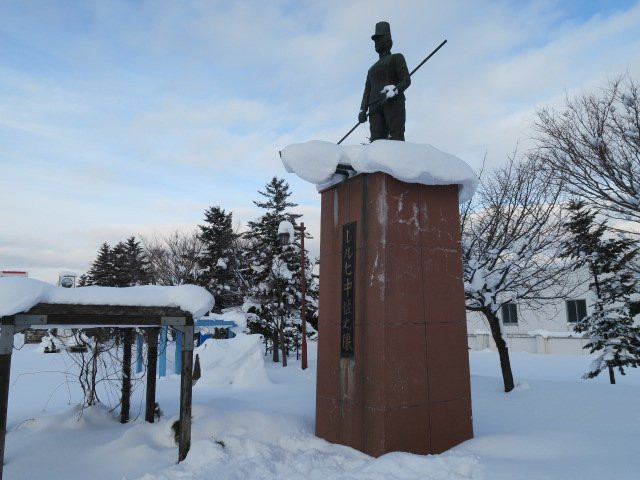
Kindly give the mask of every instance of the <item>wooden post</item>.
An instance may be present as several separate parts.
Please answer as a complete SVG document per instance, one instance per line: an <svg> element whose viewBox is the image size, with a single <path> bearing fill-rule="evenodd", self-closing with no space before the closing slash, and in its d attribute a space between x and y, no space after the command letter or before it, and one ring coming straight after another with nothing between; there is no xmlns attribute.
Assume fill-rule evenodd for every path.
<svg viewBox="0 0 640 480"><path fill-rule="evenodd" d="M6 430L10 378L11 358L14 338L15 326L4 324L0 332L0 480L2 480L3 474L4 457Z"/></svg>
<svg viewBox="0 0 640 480"><path fill-rule="evenodd" d="M129 421L130 409L131 385L131 373L132 355L133 331L130 327L123 330L123 349L122 372L121 402L120 423L126 423Z"/></svg>
<svg viewBox="0 0 640 480"><path fill-rule="evenodd" d="M147 330L148 355L147 358L147 375L146 398L145 420L150 423L154 422L156 390L157 361L158 347L158 338L159 328L152 328Z"/></svg>
<svg viewBox="0 0 640 480"><path fill-rule="evenodd" d="M186 326L184 329L184 335L182 349L181 382L180 405L179 453L179 462L185 459L190 448L191 434L192 389L193 346L194 340L194 326Z"/></svg>

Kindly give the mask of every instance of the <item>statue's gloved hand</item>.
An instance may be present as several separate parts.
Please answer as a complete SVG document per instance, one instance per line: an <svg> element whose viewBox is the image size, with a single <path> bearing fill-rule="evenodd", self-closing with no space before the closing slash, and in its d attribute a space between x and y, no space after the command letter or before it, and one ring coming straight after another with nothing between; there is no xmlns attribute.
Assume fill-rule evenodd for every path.
<svg viewBox="0 0 640 480"><path fill-rule="evenodd" d="M359 113L358 118L359 123L365 123L367 120L366 112L363 110L362 109Z"/></svg>
<svg viewBox="0 0 640 480"><path fill-rule="evenodd" d="M394 85L387 85L382 89L380 93L387 96L385 97L388 99L392 98L395 96L399 93L397 87Z"/></svg>

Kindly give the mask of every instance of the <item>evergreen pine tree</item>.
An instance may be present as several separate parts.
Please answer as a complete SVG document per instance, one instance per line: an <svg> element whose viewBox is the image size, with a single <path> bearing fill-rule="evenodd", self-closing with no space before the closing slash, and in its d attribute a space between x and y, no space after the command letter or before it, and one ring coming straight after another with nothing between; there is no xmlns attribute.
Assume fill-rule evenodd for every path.
<svg viewBox="0 0 640 480"><path fill-rule="evenodd" d="M317 332L318 328L318 309L319 287L319 277L315 272L319 267L319 260L316 256L312 266L310 263L308 269L306 269L307 275L307 280L306 284L307 288L306 318L307 324L310 324Z"/></svg>
<svg viewBox="0 0 640 480"><path fill-rule="evenodd" d="M126 267L123 272L122 283L126 283L126 286L146 285L151 283L152 278L149 261L139 241L136 240L134 236L130 236L124 244L124 258Z"/></svg>
<svg viewBox="0 0 640 480"><path fill-rule="evenodd" d="M566 226L569 237L563 244L564 250L562 256L575 259L575 269L586 267L591 277L590 288L596 298L592 313L575 325L575 331L587 333L591 339L585 346L591 353L600 352L598 358L594 360L584 378L593 378L603 370L608 369L611 384L615 383L614 367L624 376L624 367L640 367L640 327L634 324L632 295L637 292L637 280L634 273L627 267L632 263L638 252L633 241L625 238L604 238L607 231L606 222L596 223L596 212L586 210L584 201L571 201L568 207L571 214Z"/></svg>
<svg viewBox="0 0 640 480"><path fill-rule="evenodd" d="M258 192L265 200L253 201L255 205L267 211L257 220L248 223L250 229L245 235L247 246L245 254L247 268L246 277L249 281L249 295L255 306L253 310L259 320L250 325L252 331L263 333L273 342L274 361L278 361L278 347L283 351L283 365L286 365L286 353L292 341L299 342L299 322L294 326L294 319L300 318L300 249L299 238L290 239L291 243L285 247L281 245L278 238L278 227L282 221L290 221L295 227L296 221L300 216L287 210L298 205L288 200L291 194L288 184L284 180L274 177L266 186L264 192ZM314 294L311 266L307 259L306 269L309 287L307 295L311 313L313 316Z"/></svg>
<svg viewBox="0 0 640 480"><path fill-rule="evenodd" d="M113 266L114 286L119 287L125 287L130 285L131 273L129 268L125 243L119 242L112 248L113 262Z"/></svg>
<svg viewBox="0 0 640 480"><path fill-rule="evenodd" d="M101 245L96 258L86 275L80 276L81 286L88 285L124 287L151 283L151 277L149 263L139 242L132 236L125 242L120 242L113 247L106 242Z"/></svg>
<svg viewBox="0 0 640 480"><path fill-rule="evenodd" d="M114 254L112 249L109 244L106 242L101 245L98 251L96 259L89 270L86 275L87 278L86 283L87 285L108 286L115 286L114 265Z"/></svg>
<svg viewBox="0 0 640 480"><path fill-rule="evenodd" d="M215 309L219 312L223 308L241 304L242 300L237 273L237 237L232 227L232 213L227 213L216 205L205 211L205 225L199 225L200 231L199 235L204 245L204 251L199 261L201 268L199 283L210 291L215 297Z"/></svg>

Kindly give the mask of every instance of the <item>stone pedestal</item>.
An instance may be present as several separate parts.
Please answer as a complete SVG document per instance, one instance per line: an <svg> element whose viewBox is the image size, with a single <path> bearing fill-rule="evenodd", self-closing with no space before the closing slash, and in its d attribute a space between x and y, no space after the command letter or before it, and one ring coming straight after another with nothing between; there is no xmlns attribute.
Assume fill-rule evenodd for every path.
<svg viewBox="0 0 640 480"><path fill-rule="evenodd" d="M316 435L332 442L348 445L375 457L394 450L421 454L440 453L472 436L470 385L458 209L458 186L431 186L405 183L383 173L358 175L322 192L318 366L316 409ZM344 226L349 225L355 235L352 239Z"/></svg>

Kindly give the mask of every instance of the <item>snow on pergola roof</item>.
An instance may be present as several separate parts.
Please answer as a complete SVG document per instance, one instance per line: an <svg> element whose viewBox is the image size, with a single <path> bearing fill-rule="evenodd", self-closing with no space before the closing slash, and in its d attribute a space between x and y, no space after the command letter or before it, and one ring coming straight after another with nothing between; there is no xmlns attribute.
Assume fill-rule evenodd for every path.
<svg viewBox="0 0 640 480"><path fill-rule="evenodd" d="M159 286L151 285L119 288L115 287L101 287L95 286L76 288L69 288L57 287L38 280L21 277L1 277L0 282L0 317L13 315L30 309L39 303L56 304L91 305L166 307L177 307L191 314L195 318L205 315L214 306L214 298L208 291L201 287L193 285L167 286Z"/></svg>
<svg viewBox="0 0 640 480"><path fill-rule="evenodd" d="M379 140L367 145L356 145L342 146L327 142L314 140L308 142L290 145L281 150L281 158L286 170L309 182L316 184L319 191L345 178L334 173L338 164L350 165L357 173L383 172L405 182L432 185L460 185L459 200L461 204L471 199L478 185L478 179L471 167L458 157L441 151L430 145L388 140Z"/></svg>

